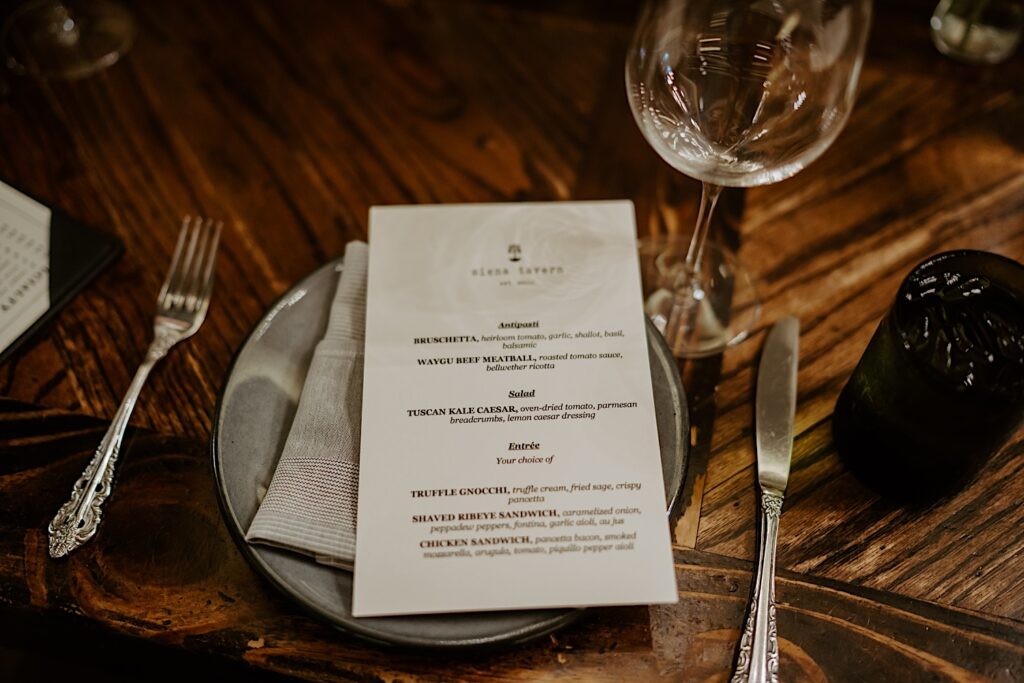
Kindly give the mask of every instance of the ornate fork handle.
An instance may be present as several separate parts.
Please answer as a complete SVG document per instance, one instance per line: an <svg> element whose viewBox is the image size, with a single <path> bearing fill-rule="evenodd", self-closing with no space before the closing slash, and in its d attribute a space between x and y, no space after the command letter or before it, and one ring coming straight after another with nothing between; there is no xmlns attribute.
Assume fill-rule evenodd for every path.
<svg viewBox="0 0 1024 683"><path fill-rule="evenodd" d="M779 654L777 641L776 614L774 591L775 559L780 514L784 497L780 492L762 489L761 504L762 513L760 519L761 529L758 568L749 612L741 638L735 671L730 683L778 683Z"/></svg>
<svg viewBox="0 0 1024 683"><path fill-rule="evenodd" d="M144 359L137 371L109 427L90 462L72 488L70 499L62 506L48 526L49 540L49 553L52 558L63 557L92 538L101 520L101 507L111 493L115 467L125 433L137 399L144 384L153 367L181 337L179 331L158 327Z"/></svg>

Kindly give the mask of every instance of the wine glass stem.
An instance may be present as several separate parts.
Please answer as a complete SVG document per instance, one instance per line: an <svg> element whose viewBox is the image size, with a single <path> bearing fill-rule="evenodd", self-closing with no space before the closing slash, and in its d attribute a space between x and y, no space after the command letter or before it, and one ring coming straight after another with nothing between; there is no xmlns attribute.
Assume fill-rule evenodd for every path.
<svg viewBox="0 0 1024 683"><path fill-rule="evenodd" d="M674 353L682 352L692 343L706 288L702 268L702 262L714 208L723 188L718 185L705 182L702 185L702 195L696 227L690 242L683 267L674 283L675 294L673 306L665 328L665 339Z"/></svg>
<svg viewBox="0 0 1024 683"><path fill-rule="evenodd" d="M703 181L701 199L696 226L686 255L684 276L689 280L688 284L700 286L702 260L714 210L723 187Z"/></svg>

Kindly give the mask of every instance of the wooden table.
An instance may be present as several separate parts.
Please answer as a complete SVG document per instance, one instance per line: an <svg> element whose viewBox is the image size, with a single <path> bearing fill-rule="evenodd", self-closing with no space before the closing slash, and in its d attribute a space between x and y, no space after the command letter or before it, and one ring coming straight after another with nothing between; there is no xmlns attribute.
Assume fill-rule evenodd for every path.
<svg viewBox="0 0 1024 683"><path fill-rule="evenodd" d="M834 146L805 172L777 185L726 195L723 224L763 282L764 318L753 339L719 358L683 368L696 428L685 503L674 526L680 603L672 607L601 609L551 638L502 652L469 655L396 652L365 644L301 613L252 572L232 543L216 505L207 445L214 403L233 353L269 304L290 285L366 233L367 209L374 204L628 198L637 204L641 233L689 232L695 211L696 184L669 169L643 142L627 109L621 71L634 3L390 0L374 2L217 3L159 0L133 6L141 32L128 59L95 77L75 84L44 85L13 78L0 110L0 175L125 241L126 253L19 355L0 367L0 627L23 643L116 642L123 657L138 651L155 660L233 663L311 680L726 680L745 606L754 547L753 366L767 326L786 313L800 316L803 327L794 463L779 549L779 622L783 681L1024 680L1024 439L1019 435L962 494L915 509L879 498L844 471L831 443L830 414L836 398L905 273L927 254L958 247L986 248L1024 261L1024 56L987 70L958 65L936 54L926 32L932 2L880 3L854 114ZM226 220L214 305L201 332L158 368L135 411L134 430L99 537L65 562L47 559L45 527L94 449L148 342L152 304L182 216L192 211Z"/></svg>

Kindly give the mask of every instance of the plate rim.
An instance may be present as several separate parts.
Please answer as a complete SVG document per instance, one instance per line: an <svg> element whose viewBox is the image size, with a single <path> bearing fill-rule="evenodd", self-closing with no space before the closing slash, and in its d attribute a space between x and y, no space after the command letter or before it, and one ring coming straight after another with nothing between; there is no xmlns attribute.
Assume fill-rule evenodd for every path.
<svg viewBox="0 0 1024 683"><path fill-rule="evenodd" d="M218 446L226 391L240 357L270 316L276 314L280 308L311 280L324 271L343 267L344 257L337 257L315 268L290 286L269 305L251 327L235 350L222 378L214 408L209 442L211 467L220 511L230 535L240 553L262 578L304 611L311 613L341 631L373 644L385 646L435 650L458 650L515 645L542 637L576 621L589 608L553 608L533 611L556 611L553 616L501 634L471 638L443 639L387 634L360 624L356 618L342 619L335 613L326 610L299 594L270 566L253 546L246 541L238 519L228 502ZM683 479L689 457L688 439L689 423L688 402L681 379L668 346L651 321L645 316L646 337L658 348L658 359L670 377L680 425L676 463L672 476L679 484L666 504L666 515L670 515L685 487Z"/></svg>

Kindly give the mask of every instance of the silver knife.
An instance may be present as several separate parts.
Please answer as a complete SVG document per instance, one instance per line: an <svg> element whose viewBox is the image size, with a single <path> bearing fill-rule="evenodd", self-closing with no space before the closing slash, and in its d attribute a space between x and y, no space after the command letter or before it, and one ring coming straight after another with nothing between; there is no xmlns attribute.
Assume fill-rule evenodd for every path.
<svg viewBox="0 0 1024 683"><path fill-rule="evenodd" d="M774 594L775 557L780 514L790 471L796 398L799 337L799 320L790 316L778 321L769 332L758 368L755 407L755 420L758 478L761 493L760 540L759 557L754 589L744 630L741 637L735 672L730 683L777 683L779 662Z"/></svg>

